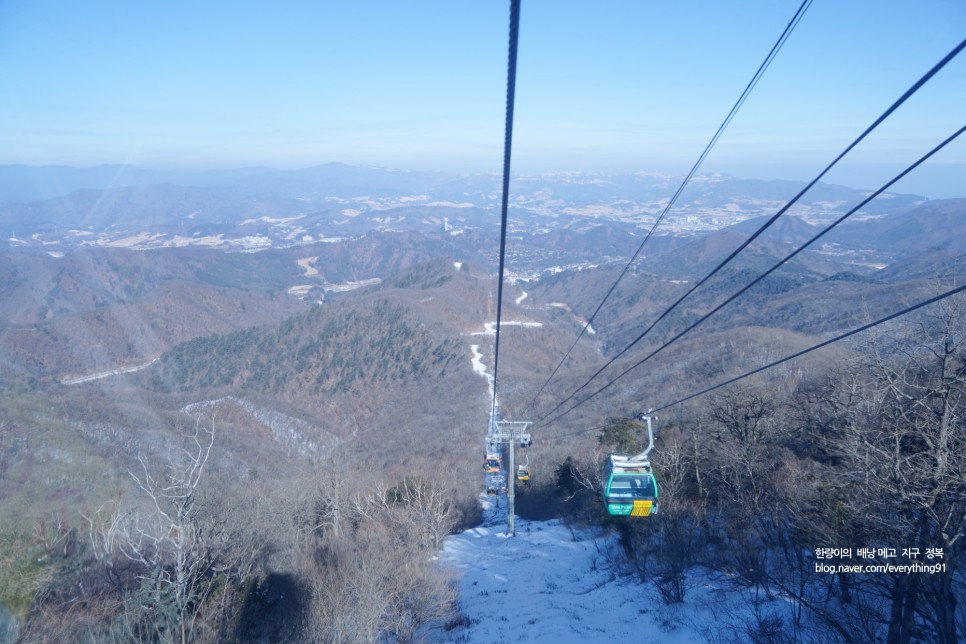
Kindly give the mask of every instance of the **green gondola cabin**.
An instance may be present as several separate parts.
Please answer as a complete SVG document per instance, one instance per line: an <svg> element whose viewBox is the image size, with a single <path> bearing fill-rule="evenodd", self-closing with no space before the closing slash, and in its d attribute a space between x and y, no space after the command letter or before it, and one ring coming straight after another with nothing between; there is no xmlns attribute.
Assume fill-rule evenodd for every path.
<svg viewBox="0 0 966 644"><path fill-rule="evenodd" d="M634 460L630 457L612 454L608 458L602 474L602 495L608 515L645 517L658 512L658 486L649 461L645 460Z"/></svg>

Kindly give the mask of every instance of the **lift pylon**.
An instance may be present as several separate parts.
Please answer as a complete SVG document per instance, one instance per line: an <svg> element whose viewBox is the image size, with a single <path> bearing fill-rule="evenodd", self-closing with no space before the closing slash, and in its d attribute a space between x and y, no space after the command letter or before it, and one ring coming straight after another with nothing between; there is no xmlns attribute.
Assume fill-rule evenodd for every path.
<svg viewBox="0 0 966 644"><path fill-rule="evenodd" d="M498 485L502 483L507 492L508 509L507 516L507 536L513 536L515 531L514 519L515 503L515 479L517 472L514 461L515 455L515 446L518 442L522 448L529 447L532 443L532 438L528 430L532 422L528 421L506 421L501 419L499 404L494 399L486 440L486 453L484 465L486 492L488 496L495 495L499 489ZM506 449L507 460L505 469L500 458Z"/></svg>

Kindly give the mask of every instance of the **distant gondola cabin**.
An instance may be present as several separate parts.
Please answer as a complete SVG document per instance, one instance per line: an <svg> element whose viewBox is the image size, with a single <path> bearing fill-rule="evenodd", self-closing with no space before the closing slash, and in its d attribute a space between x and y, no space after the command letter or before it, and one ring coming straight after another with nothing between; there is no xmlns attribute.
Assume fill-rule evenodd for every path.
<svg viewBox="0 0 966 644"><path fill-rule="evenodd" d="M602 495L607 511L610 515L625 516L647 516L658 511L658 491L656 478L648 461L633 461L629 457L617 455L609 455L602 474Z"/></svg>
<svg viewBox="0 0 966 644"><path fill-rule="evenodd" d="M501 470L500 456L492 454L487 454L484 461L484 473L499 473Z"/></svg>

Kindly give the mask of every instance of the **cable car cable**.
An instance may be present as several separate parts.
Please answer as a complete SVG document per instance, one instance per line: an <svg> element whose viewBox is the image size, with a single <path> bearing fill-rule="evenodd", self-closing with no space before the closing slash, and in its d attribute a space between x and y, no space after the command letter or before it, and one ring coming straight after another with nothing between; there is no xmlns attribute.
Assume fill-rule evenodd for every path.
<svg viewBox="0 0 966 644"><path fill-rule="evenodd" d="M556 418L558 418L593 397L601 393L612 385L618 380L675 342L683 336L704 322L790 260L874 199L961 135L966 129L966 124L959 129L877 190L870 194L858 204L811 238L801 246L779 261L766 271L673 337L665 342L646 356L617 375L600 388Z"/></svg>
<svg viewBox="0 0 966 644"><path fill-rule="evenodd" d="M587 386L608 367L644 338L652 329L698 288L730 262L768 228L806 193L812 187L840 160L940 70L966 47L965 39L960 44L935 65L898 99L858 137L794 197L708 274L692 287L669 307L642 333L626 347L609 360L578 388L543 417L543 419L553 413Z"/></svg>
<svg viewBox="0 0 966 644"><path fill-rule="evenodd" d="M608 361L577 389L536 422L541 422L574 397L607 368L644 338L651 330L689 296L731 261L785 213L847 154L853 149L937 73L966 47L966 39L964 39L905 92L817 175L774 215L770 218L711 271L671 305L642 333L631 343Z"/></svg>
<svg viewBox="0 0 966 644"><path fill-rule="evenodd" d="M748 372L654 409L651 412L658 412L729 385L788 361L837 342L894 319L907 314L956 294L966 291L966 283L955 288L894 313L803 350L790 355Z"/></svg>
<svg viewBox="0 0 966 644"><path fill-rule="evenodd" d="M651 414L656 413L714 391L814 351L820 349L877 326L957 294L966 292L966 283L957 287L879 319L787 356L737 376L674 401L649 410ZM595 427L562 434L554 435L555 439L567 438L603 428Z"/></svg>
<svg viewBox="0 0 966 644"><path fill-rule="evenodd" d="M545 382L527 405L527 409L532 408L536 400L553 379L591 325L602 308L636 260L649 240L691 180L736 114L806 12L813 0L804 0L780 36L708 143L701 154L645 236L643 240L585 324L575 340Z"/></svg>
<svg viewBox="0 0 966 644"><path fill-rule="evenodd" d="M815 242L881 194L962 134L966 129L966 124L877 190L870 194L857 205L815 235L801 246L779 261L744 287L718 305L710 311L641 360L614 378L614 382L623 376L669 346L722 309Z"/></svg>
<svg viewBox="0 0 966 644"><path fill-rule="evenodd" d="M491 417L496 410L502 314L503 291L508 214L508 199L515 93L520 4L520 0L511 0L510 12L506 104L504 152L502 187L501 224L497 304L497 314L495 334L493 384L493 398L491 410Z"/></svg>

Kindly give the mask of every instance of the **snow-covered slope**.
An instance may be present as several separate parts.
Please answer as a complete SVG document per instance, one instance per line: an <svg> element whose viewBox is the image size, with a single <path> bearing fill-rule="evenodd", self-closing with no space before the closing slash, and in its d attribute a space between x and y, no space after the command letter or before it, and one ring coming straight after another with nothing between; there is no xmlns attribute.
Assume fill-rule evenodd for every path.
<svg viewBox="0 0 966 644"><path fill-rule="evenodd" d="M736 614L729 604L744 593L728 593L703 580L690 590L686 603L674 606L663 605L653 584L637 584L637 578L616 570L608 553L620 547L615 536L588 530L570 528L559 521L533 522L516 519L516 536L506 536L505 499L500 498L501 508L488 508L483 526L447 538L439 562L463 575L459 582L460 606L466 625L447 632L438 631L432 641L468 643L527 642L577 643L598 642L658 642L671 643L700 642L717 639L715 633Z"/></svg>

